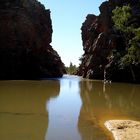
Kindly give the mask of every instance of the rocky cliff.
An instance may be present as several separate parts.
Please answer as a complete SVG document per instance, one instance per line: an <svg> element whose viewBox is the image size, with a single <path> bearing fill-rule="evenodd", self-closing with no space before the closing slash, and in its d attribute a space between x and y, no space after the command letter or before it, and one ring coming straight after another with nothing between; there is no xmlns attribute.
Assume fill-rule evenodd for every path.
<svg viewBox="0 0 140 140"><path fill-rule="evenodd" d="M86 78L95 79L102 79L115 81L124 82L135 82L140 83L140 63L136 66L131 66L133 67L133 71L128 67L123 68L123 69L119 68L118 63L117 56L116 58L117 52L121 53L122 52L126 49L127 45L124 43L125 41L123 37L123 34L117 31L114 26L112 19L113 13L112 15L112 10L116 8L116 6L120 6L127 5L129 4L132 9L132 16L131 21L140 28L140 1L138 0L123 0L125 1L119 0L110 0L108 1L103 2L99 8L100 12L99 16L93 15L92 14L88 15L87 16L85 22L83 23L81 28L82 34L83 47L84 53L81 58L81 64L77 72L77 74ZM113 50L116 50L116 53L113 53Z"/></svg>
<svg viewBox="0 0 140 140"><path fill-rule="evenodd" d="M35 0L1 0L0 3L0 79L28 79L46 77L61 77L63 74L64 66L59 56L55 50L54 50L50 44L52 39L52 27L50 15L50 10L45 10L45 7L39 2Z"/></svg>

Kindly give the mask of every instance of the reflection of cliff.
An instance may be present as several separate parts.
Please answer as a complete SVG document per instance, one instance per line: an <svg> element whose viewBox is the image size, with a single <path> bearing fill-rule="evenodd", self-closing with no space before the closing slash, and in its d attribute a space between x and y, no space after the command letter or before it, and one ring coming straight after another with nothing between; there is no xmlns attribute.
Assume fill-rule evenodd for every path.
<svg viewBox="0 0 140 140"><path fill-rule="evenodd" d="M81 133L82 140L91 139L89 138L96 140L96 139L101 140L107 139L109 138L105 138L105 134L100 130L99 131L99 126L101 126L102 127L105 120L112 119L121 118L140 117L140 107L139 109L140 104L139 100L140 96L139 92L140 90L140 86L136 85L122 84L112 83L114 84L109 84L103 85L105 84L99 81L81 81L81 93L82 105L80 113L78 125L80 133Z"/></svg>
<svg viewBox="0 0 140 140"><path fill-rule="evenodd" d="M1 81L0 84L0 135L0 139L5 140L35 140L44 140L46 131L48 127L48 112L46 109L46 104L49 99L58 95L59 94L60 86L58 81L6 81ZM53 88L52 86L53 83Z"/></svg>

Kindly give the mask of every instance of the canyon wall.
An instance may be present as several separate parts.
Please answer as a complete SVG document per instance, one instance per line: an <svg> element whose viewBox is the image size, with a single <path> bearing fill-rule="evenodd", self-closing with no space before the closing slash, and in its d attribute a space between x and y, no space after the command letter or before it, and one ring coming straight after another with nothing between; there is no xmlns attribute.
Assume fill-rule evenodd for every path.
<svg viewBox="0 0 140 140"><path fill-rule="evenodd" d="M125 1L119 0L110 0L102 3L99 8L100 12L99 16L98 16L91 14L87 15L85 22L83 23L81 28L82 34L83 47L84 53L80 59L81 63L77 72L77 75L83 76L84 78L95 79L108 80L120 82L131 82L140 83L140 63L136 66L131 66L133 67L133 71L128 67L123 68L123 69L119 68L117 57L117 54L122 52L125 51L125 50L127 46L123 37L123 34L116 30L113 23L112 18L113 15L112 10L116 8L116 6L120 6L127 5L129 4L132 9L132 13L131 21L140 28L140 1L138 0L123 0ZM113 50L117 50L114 53Z"/></svg>
<svg viewBox="0 0 140 140"><path fill-rule="evenodd" d="M46 10L44 6L39 2L35 0L1 0L0 3L0 79L32 79L48 77L62 77L64 70L64 65L56 51L54 50L50 44L52 40L52 24L50 16L50 10Z"/></svg>

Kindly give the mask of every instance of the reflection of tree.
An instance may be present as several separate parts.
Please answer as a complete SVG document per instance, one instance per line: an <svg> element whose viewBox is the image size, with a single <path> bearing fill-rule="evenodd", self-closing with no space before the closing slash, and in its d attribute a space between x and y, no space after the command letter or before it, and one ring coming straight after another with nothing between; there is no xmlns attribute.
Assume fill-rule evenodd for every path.
<svg viewBox="0 0 140 140"><path fill-rule="evenodd" d="M109 139L105 137L105 135L100 129L103 125L104 121L111 119L122 118L122 117L126 118L131 116L132 115L136 117L140 117L140 107L139 109L140 104L139 100L140 96L139 92L140 90L140 86L136 85L126 84L119 84L115 83L111 84L107 83L104 86L104 83L100 81L93 81L87 80L89 81L81 81L80 85L81 91L80 96L81 94L82 105L80 113L78 125L80 133L81 133L82 140L90 139L92 140L96 139L100 140Z"/></svg>
<svg viewBox="0 0 140 140"><path fill-rule="evenodd" d="M111 104L112 108L110 109L114 109L115 107L119 109L120 111L125 113L130 114L133 112L133 116L136 112L140 112L139 104L140 106L139 100L140 96L139 91L140 91L140 87L139 85L127 84L122 83L120 84L114 83L112 84L107 84L106 86L106 90L105 94L107 95L109 99L108 102L111 102L108 104Z"/></svg>
<svg viewBox="0 0 140 140"><path fill-rule="evenodd" d="M84 140L106 140L109 138L106 138L105 134L101 131L100 130L97 122L97 118L96 117L94 108L95 108L94 104L97 101L98 102L95 98L96 97L94 93L95 90L97 90L96 88L101 88L93 84L93 81L87 80L89 81L81 81L80 85L81 91L80 96L81 94L81 99L83 104L82 105L80 113L78 125L79 131L81 135L81 139ZM98 95L98 96L102 96L102 90L98 90ZM95 100L95 102L94 103L94 98Z"/></svg>
<svg viewBox="0 0 140 140"><path fill-rule="evenodd" d="M1 81L0 84L0 135L0 139L7 140L9 139L14 140L33 140L44 140L46 131L48 127L48 112L46 109L46 103L51 97L55 97L59 94L60 86L58 81Z"/></svg>

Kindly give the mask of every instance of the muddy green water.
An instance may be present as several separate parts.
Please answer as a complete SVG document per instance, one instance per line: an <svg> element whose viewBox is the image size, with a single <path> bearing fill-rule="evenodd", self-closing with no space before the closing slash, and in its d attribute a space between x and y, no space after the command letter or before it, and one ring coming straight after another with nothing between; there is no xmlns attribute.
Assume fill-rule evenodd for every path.
<svg viewBox="0 0 140 140"><path fill-rule="evenodd" d="M127 119L140 120L140 85L129 84L119 83L107 83L105 84L101 81L84 80L74 76L69 76L65 75L62 79L55 79L36 81L0 81L0 140L112 140L111 136L104 126L104 121L111 119Z"/></svg>

